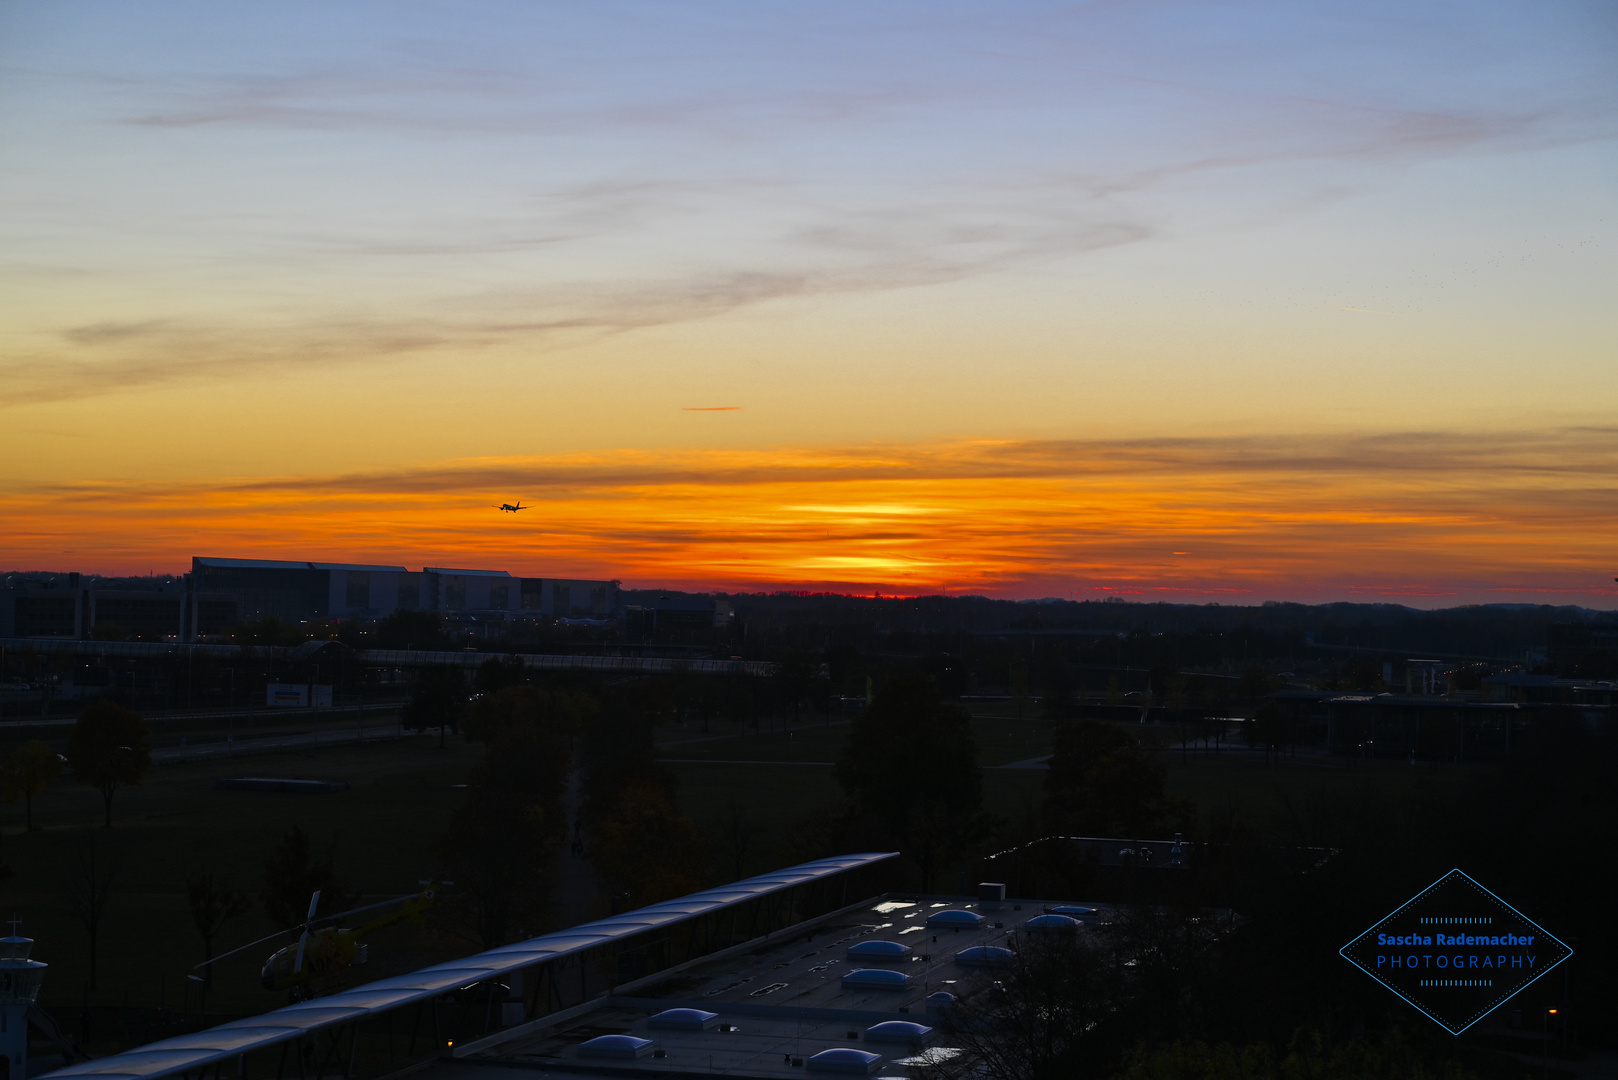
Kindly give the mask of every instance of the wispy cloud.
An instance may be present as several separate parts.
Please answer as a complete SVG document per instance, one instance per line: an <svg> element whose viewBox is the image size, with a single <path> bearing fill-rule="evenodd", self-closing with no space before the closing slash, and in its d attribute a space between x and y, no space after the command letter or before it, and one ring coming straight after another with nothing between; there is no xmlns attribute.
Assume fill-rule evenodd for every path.
<svg viewBox="0 0 1618 1080"><path fill-rule="evenodd" d="M1110 211L1089 219L1077 212L1062 216L1032 214L991 229L962 229L945 220L895 214L886 222L862 213L860 222L822 228L800 237L776 268L715 268L659 278L559 281L543 287L500 287L441 299L413 317L318 317L290 323L238 325L172 318L82 324L61 329L56 344L36 347L31 354L0 358L0 407L91 397L126 389L200 379L252 378L266 371L370 363L436 350L454 351L460 359L480 349L517 342L540 347L706 318L784 298L869 292L947 283L1064 254L1071 255L1139 242L1150 234L1143 224L1115 219ZM838 258L810 260L800 254L805 245L837 250Z"/></svg>
<svg viewBox="0 0 1618 1080"><path fill-rule="evenodd" d="M137 140L124 151L156 192L207 174L198 196L213 212L203 265L232 265L255 286L199 309L228 312L207 320L157 309L145 321L84 316L0 349L0 406L56 401L184 381L386 360L404 354L518 343L535 348L727 314L785 299L942 285L1163 239L1199 225L1176 212L1186 191L1240 174L1277 190L1237 213L1272 218L1348 194L1360 181L1338 165L1413 162L1611 136L1610 92L1523 88L1478 75L1473 95L1445 89L1474 72L1440 26L1392 44L1396 55L1442 65L1448 76L1390 91L1370 77L1321 79L1291 60L1335 34L1335 24L1275 4L1263 18L1232 8L1230 56L1214 65L1198 28L1113 5L1047 10L1038 4L934 19L834 6L809 17L780 10L730 11L711 22L640 7L562 22L506 8L475 10L453 28L418 14L373 37L318 9L287 16L310 20L322 50L270 46L211 66L188 56L72 77L56 71L52 101L77 101L74 88L98 87L101 114L68 129ZM266 190L238 178L244 160L273 173L291 159L307 170L309 199L259 213ZM0 273L33 281L63 270L20 248ZM102 202L94 187L81 205L65 203L54 229L68 235ZM1382 42L1335 45L1339 76L1362 54L1386 63ZM367 176L392 212L336 197ZM408 318L385 296L400 273L412 279ZM251 309L253 294L300 297L272 311ZM312 270L343 288L304 285Z"/></svg>

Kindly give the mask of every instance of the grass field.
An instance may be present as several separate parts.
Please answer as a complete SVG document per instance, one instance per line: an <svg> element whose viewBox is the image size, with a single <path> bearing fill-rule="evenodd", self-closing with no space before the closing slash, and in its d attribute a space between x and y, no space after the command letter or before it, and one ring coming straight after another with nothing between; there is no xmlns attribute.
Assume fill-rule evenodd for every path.
<svg viewBox="0 0 1618 1080"><path fill-rule="evenodd" d="M337 872L346 887L376 898L412 892L437 869L429 850L463 794L456 788L484 750L451 737L445 749L428 736L361 745L349 744L237 760L154 766L143 784L116 795L113 829L102 829L99 794L62 781L35 802L36 832L23 832L21 805L8 812L0 855L12 873L0 885L0 915L21 917L23 932L37 939L36 957L50 964L42 1002L63 1016L82 1004L179 1007L182 982L202 953L184 895L185 878L202 869L224 874L256 895L264 859L283 831L298 823L321 849L335 842ZM782 866L781 840L792 823L835 805L841 795L833 769L850 733L846 716L783 730L671 728L659 733L660 748L680 778L680 806L713 842L711 877L728 880L737 870L733 837L743 833L742 877ZM1370 800L1411 809L1449 798L1480 766L1413 767L1398 762L1355 762L1301 756L1266 765L1262 756L1239 751L1206 755L1169 748L1156 752L1167 773L1168 794L1193 803L1199 832L1219 820L1238 820L1267 842L1304 842L1320 808ZM974 724L982 758L985 807L1023 836L1037 830L1044 769L999 767L1048 754L1052 724L1028 709L1020 720L1008 706L979 712ZM120 858L121 874L103 923L100 990L89 994L86 935L65 907L64 882L81 846L91 838ZM470 942L407 925L385 930L372 939L372 963L361 976L375 979L476 950ZM283 1000L257 986L257 968L273 947L268 945L218 966L209 1012L237 1015L277 1007ZM215 779L236 775L297 776L347 780L348 792L306 796L216 790ZM220 951L275 930L258 907L227 926L217 944ZM1172 732L1156 729L1156 744L1172 741Z"/></svg>
<svg viewBox="0 0 1618 1080"><path fill-rule="evenodd" d="M1220 826L1238 822L1260 842L1306 843L1323 815L1363 802L1374 802L1416 814L1434 802L1453 798L1468 779L1494 766L1474 764L1414 767L1397 761L1352 761L1306 754L1266 762L1263 755L1227 745L1223 752L1180 751L1175 729L1130 726L1165 768L1167 796L1191 803L1193 829L1202 836ZM787 828L802 817L835 805L841 795L832 766L844 750L850 727L835 720L829 724L811 722L796 729L725 734L717 727L705 737L699 730L666 736L663 752L679 776L681 809L715 838L734 831L732 803L749 814L746 866L750 874L772 868L771 860ZM995 710L974 710L974 728L983 764L984 807L1020 834L1037 831L1045 770L1002 767L1048 755L1053 723L1029 707L1020 720L1009 703Z"/></svg>
<svg viewBox="0 0 1618 1080"><path fill-rule="evenodd" d="M461 794L454 788L483 750L454 740L442 751L433 738L418 738L276 755L241 761L155 766L140 786L123 789L114 800L114 828L102 829L99 793L62 782L34 801L35 833L21 831L21 805L11 813L0 854L12 872L0 886L0 912L21 917L23 932L37 940L36 957L51 965L41 999L48 1007L80 1003L178 1005L181 981L201 957L202 945L191 921L184 891L186 877L203 869L226 875L256 896L264 859L283 832L298 823L321 850L335 842L337 873L346 887L378 898L412 892L436 870L428 848ZM89 994L87 936L67 910L64 885L82 845L92 837L103 852L115 853L121 870L102 925L99 992ZM373 978L472 950L462 942L434 940L409 925L385 930L373 940ZM270 945L219 965L210 1010L252 1012L284 1003L256 985L257 969ZM245 774L341 779L354 786L348 791L311 796L217 790L212 786L219 777ZM227 925L216 944L220 951L276 930L256 905L252 911Z"/></svg>

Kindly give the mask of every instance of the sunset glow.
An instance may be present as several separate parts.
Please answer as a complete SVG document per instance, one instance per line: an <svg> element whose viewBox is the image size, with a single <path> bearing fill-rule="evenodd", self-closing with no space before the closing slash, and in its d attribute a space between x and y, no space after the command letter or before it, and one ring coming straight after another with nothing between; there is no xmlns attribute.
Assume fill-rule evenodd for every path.
<svg viewBox="0 0 1618 1080"><path fill-rule="evenodd" d="M230 481L214 485L68 485L13 496L4 507L18 559L48 565L63 551L124 573L177 568L172 552L496 567L533 575L603 576L697 588L977 593L1251 601L1285 595L1311 599L1387 597L1414 603L1553 600L1618 592L1589 582L1600 574L1618 524L1618 440L1604 432L1565 432L1537 441L1505 439L1253 440L1072 444L987 442L826 450L635 452L436 463L419 471ZM485 505L518 492L534 513L490 524Z"/></svg>

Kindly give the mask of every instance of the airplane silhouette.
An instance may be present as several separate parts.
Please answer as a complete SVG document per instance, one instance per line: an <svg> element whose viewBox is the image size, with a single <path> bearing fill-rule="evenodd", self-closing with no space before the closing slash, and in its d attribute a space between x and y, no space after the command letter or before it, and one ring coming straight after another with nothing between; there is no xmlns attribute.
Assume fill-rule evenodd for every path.
<svg viewBox="0 0 1618 1080"><path fill-rule="evenodd" d="M528 508L521 505L520 500L515 505L507 503L498 504L497 508L503 511L515 513L520 510Z"/></svg>

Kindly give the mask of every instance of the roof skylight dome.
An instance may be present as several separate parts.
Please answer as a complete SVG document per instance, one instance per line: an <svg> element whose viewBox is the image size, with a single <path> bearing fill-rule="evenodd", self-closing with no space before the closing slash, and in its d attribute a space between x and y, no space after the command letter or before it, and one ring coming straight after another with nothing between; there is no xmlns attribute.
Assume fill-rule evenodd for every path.
<svg viewBox="0 0 1618 1080"><path fill-rule="evenodd" d="M1008 966L1015 960L1015 955L1011 950L996 946L976 946L959 951L955 957L955 963L962 966L989 967L1001 967Z"/></svg>
<svg viewBox="0 0 1618 1080"><path fill-rule="evenodd" d="M699 1031L710 1030L718 1024L719 1014L694 1008L672 1008L655 1014L648 1018L648 1028L660 1029Z"/></svg>
<svg viewBox="0 0 1618 1080"><path fill-rule="evenodd" d="M903 989L910 986L911 976L899 970L866 968L852 970L842 976L841 982L844 987L859 987L875 989Z"/></svg>
<svg viewBox="0 0 1618 1080"><path fill-rule="evenodd" d="M596 1037L578 1045L577 1050L578 1056L586 1058L635 1059L649 1056L654 1046L654 1041L626 1034L609 1034Z"/></svg>
<svg viewBox="0 0 1618 1080"><path fill-rule="evenodd" d="M975 928L982 925L984 918L981 914L961 909L947 909L934 912L928 916L927 923L928 927L965 928Z"/></svg>
<svg viewBox="0 0 1618 1080"><path fill-rule="evenodd" d="M933 1029L926 1025L910 1021L895 1020L878 1023L867 1028L864 1034L868 1042L894 1042L913 1046L921 1044L933 1033Z"/></svg>
<svg viewBox="0 0 1618 1080"><path fill-rule="evenodd" d="M816 1054L809 1058L806 1063L808 1071L827 1073L861 1075L870 1075L882 1061L881 1055L853 1048L832 1048Z"/></svg>
<svg viewBox="0 0 1618 1080"><path fill-rule="evenodd" d="M847 947L846 955L850 959L875 960L895 960L902 959L910 955L911 949L902 943L886 940L866 940Z"/></svg>

